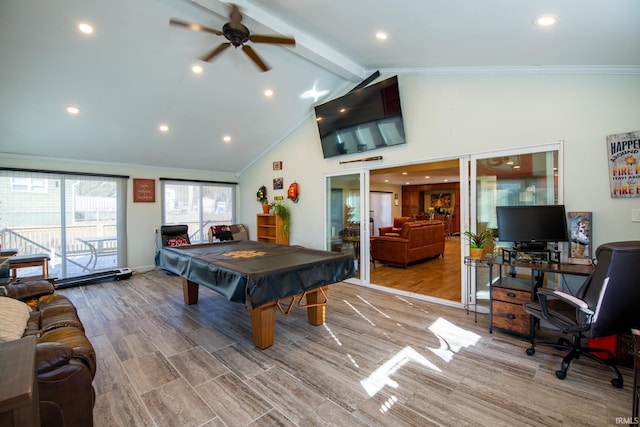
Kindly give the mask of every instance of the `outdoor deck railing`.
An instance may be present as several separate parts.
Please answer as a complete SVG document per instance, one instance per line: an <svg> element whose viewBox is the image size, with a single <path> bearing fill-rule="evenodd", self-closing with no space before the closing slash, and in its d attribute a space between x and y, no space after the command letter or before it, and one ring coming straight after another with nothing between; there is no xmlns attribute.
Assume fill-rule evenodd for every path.
<svg viewBox="0 0 640 427"><path fill-rule="evenodd" d="M64 258L71 268L85 273L93 271L95 261L90 268L85 258L95 256L95 248L81 240L85 239L90 240L95 239L98 231L104 236L113 236L114 239L103 242L101 248L104 254L117 255L116 225L102 225L97 229L95 224L89 226L74 226L66 227L66 240L65 251L62 250L62 240L61 227L53 226L3 228L0 232L0 243L2 248L9 249L16 249L20 255L46 254L53 260L58 260L57 264Z"/></svg>

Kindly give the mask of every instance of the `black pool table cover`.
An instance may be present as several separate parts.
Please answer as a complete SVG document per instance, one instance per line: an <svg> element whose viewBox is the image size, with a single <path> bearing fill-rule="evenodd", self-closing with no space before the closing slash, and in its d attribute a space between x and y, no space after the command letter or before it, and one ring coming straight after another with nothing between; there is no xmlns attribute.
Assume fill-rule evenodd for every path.
<svg viewBox="0 0 640 427"><path fill-rule="evenodd" d="M291 246L245 240L200 244L171 247L164 247L157 253L156 264L166 270L214 290L233 302L245 303L248 294L254 307L326 285L339 282L355 275L355 265L353 256L348 254L310 249L300 246Z"/></svg>

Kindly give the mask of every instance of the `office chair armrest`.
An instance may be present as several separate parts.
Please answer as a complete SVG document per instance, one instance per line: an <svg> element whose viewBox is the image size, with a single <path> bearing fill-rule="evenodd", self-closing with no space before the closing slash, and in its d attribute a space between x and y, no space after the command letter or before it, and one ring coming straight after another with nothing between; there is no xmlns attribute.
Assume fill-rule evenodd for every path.
<svg viewBox="0 0 640 427"><path fill-rule="evenodd" d="M589 309L587 303L571 295L561 291L544 288L540 288L537 292L542 313L546 320L550 315L548 310L547 299L557 299L573 307L583 316L591 316L595 313Z"/></svg>

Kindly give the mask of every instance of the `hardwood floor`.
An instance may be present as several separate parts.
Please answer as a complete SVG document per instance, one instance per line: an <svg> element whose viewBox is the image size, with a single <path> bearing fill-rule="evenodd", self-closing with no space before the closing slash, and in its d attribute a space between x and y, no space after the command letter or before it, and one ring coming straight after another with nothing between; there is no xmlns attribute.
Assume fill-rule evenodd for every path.
<svg viewBox="0 0 640 427"><path fill-rule="evenodd" d="M184 305L180 278L156 270L118 282L112 281L58 291L74 301L98 356L94 417L96 426L426 426L430 425L517 426L604 425L615 424L615 417L629 417L631 409L631 370L622 368L626 383L622 390L610 386L611 373L585 359L574 362L564 382L554 377L562 356L553 349L540 348L532 358L524 353L528 342L500 332L488 333L487 315L478 315L478 324L463 310L342 283L330 286L326 323L321 326L308 325L303 309L294 308L288 318L277 316L275 345L262 351L252 346L249 314L243 305L233 303L201 286L198 305Z"/></svg>
<svg viewBox="0 0 640 427"><path fill-rule="evenodd" d="M418 263L412 264L406 268L381 265L377 262L375 268L371 268L371 283L391 288L457 302L461 302L461 279L460 236L452 236L445 241L445 256L429 259Z"/></svg>

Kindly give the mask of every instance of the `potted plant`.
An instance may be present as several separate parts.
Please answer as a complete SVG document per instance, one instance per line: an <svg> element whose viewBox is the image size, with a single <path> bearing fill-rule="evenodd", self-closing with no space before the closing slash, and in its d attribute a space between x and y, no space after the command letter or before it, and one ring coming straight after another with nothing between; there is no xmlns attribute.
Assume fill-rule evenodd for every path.
<svg viewBox="0 0 640 427"><path fill-rule="evenodd" d="M279 216L282 220L282 224L281 233L284 237L289 233L290 219L290 211L287 205L281 201L277 202L272 202L271 206L275 215Z"/></svg>
<svg viewBox="0 0 640 427"><path fill-rule="evenodd" d="M271 206L268 201L266 188L263 184L258 190L256 195L257 201L261 203L262 205L263 212L264 214L268 214Z"/></svg>
<svg viewBox="0 0 640 427"><path fill-rule="evenodd" d="M484 250L485 244L493 240L493 232L489 228L479 233L475 233L471 231L465 231L464 234L468 239L470 244L470 258L476 259L480 259L484 257Z"/></svg>

